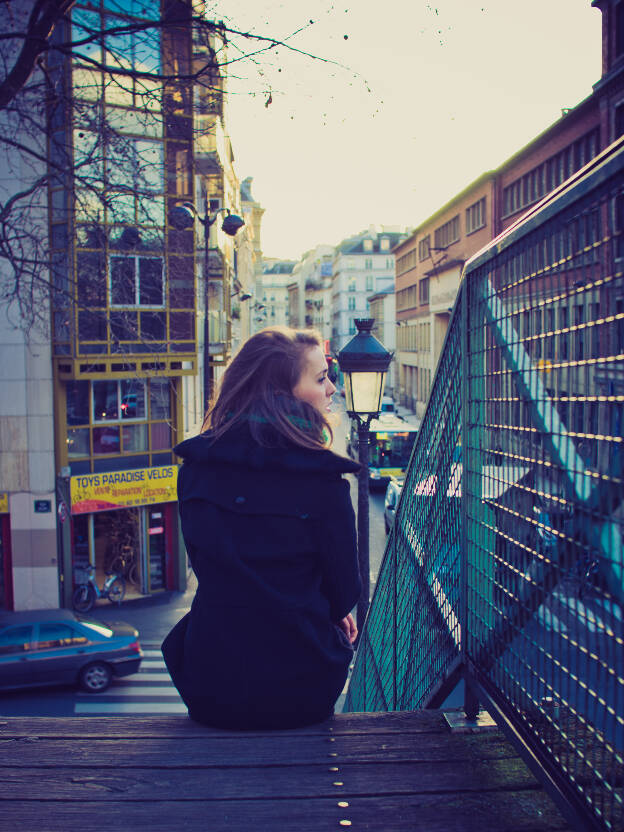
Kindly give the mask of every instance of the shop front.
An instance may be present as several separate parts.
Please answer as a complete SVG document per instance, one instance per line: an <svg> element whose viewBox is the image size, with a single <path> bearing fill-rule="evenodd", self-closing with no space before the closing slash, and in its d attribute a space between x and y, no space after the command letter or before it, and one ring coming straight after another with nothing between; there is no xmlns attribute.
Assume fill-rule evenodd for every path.
<svg viewBox="0 0 624 832"><path fill-rule="evenodd" d="M71 531L72 579L74 585L83 579L85 566L94 566L96 580L101 587L106 573L115 572L126 578L126 598L152 594L163 590L176 588L175 583L177 552L177 507L176 500L177 466L168 466L73 476L70 481L71 503Z"/></svg>

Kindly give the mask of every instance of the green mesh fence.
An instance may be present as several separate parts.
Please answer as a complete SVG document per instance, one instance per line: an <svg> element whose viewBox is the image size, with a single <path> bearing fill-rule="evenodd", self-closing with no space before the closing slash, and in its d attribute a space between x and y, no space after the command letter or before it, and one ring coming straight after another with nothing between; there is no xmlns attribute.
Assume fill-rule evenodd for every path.
<svg viewBox="0 0 624 832"><path fill-rule="evenodd" d="M622 542L624 511L624 144L620 142L467 265L419 437L415 446L344 706L349 710L411 709L436 704L462 671L487 708L512 729L518 741L586 822L585 828L624 829L624 558Z"/></svg>
<svg viewBox="0 0 624 832"><path fill-rule="evenodd" d="M459 583L461 451L460 438L461 384L460 348L460 320L456 313L452 317L426 412L412 453L395 519L378 577L374 598L361 639L344 709L360 711L411 709L421 707L459 663Z"/></svg>

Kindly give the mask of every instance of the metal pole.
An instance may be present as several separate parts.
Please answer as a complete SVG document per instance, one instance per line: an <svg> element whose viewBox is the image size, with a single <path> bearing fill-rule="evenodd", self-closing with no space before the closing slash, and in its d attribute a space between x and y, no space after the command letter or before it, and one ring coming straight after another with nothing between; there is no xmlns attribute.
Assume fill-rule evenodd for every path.
<svg viewBox="0 0 624 832"><path fill-rule="evenodd" d="M204 216L202 222L204 233L204 347L203 383L204 389L204 413L207 413L212 394L212 367L210 361L210 327L209 322L210 304L209 281L209 241L210 229L215 220L217 215L211 220L209 214L209 207L207 191L204 196Z"/></svg>
<svg viewBox="0 0 624 832"><path fill-rule="evenodd" d="M358 454L361 467L358 476L358 557L360 573L362 584L362 590L357 607L357 625L360 636L363 631L365 620L368 612L370 597L369 533L369 420L363 421L358 420Z"/></svg>

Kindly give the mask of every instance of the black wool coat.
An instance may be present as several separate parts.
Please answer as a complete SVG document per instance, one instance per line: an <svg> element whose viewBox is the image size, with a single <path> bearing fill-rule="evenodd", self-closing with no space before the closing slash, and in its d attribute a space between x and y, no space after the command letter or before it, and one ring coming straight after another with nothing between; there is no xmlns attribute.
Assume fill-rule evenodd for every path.
<svg viewBox="0 0 624 832"><path fill-rule="evenodd" d="M357 603L361 589L357 558L355 523L348 485L342 474L359 470L357 464L328 450L313 450L282 442L282 447L263 447L254 440L247 426L234 428L215 441L208 432L179 444L174 452L184 459L178 478L178 499L184 539L199 585L190 611L171 631L162 645L168 670L194 720L228 728L293 727L327 719L344 685L353 651L344 633L335 626Z"/></svg>

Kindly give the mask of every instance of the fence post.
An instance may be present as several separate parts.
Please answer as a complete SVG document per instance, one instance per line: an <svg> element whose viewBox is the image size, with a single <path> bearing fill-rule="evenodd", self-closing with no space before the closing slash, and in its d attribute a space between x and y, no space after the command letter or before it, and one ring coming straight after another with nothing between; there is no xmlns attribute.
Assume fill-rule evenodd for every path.
<svg viewBox="0 0 624 832"><path fill-rule="evenodd" d="M461 371L461 426L460 431L462 470L461 484L460 525L460 652L464 675L466 675L466 661L468 606L467 593L468 589L467 572L468 526L466 477L469 440L469 376L468 295L467 282L464 273L459 294L461 330L460 328L461 354L460 363ZM464 709L466 716L470 719L475 703L469 700L469 684L464 680ZM476 707L478 713L478 701Z"/></svg>

